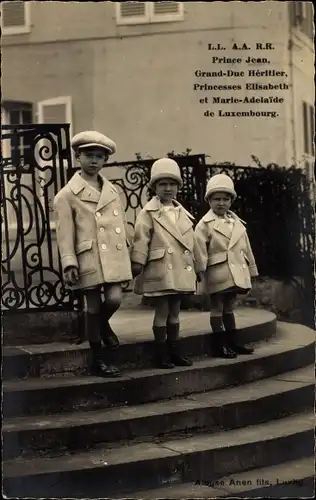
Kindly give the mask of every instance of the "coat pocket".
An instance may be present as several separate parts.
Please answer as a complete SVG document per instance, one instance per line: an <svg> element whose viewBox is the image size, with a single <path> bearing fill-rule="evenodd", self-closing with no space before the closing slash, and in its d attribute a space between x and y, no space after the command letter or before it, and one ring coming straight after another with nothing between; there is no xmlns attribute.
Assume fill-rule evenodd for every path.
<svg viewBox="0 0 316 500"><path fill-rule="evenodd" d="M95 264L94 255L92 250L93 244L92 240L86 240L76 245L76 253L78 261L79 269L79 274L82 275L92 273L96 270Z"/></svg>
<svg viewBox="0 0 316 500"><path fill-rule="evenodd" d="M207 265L210 266L222 263L228 260L227 252L219 252L221 253L217 253L214 255L209 256L208 260Z"/></svg>
<svg viewBox="0 0 316 500"><path fill-rule="evenodd" d="M162 280L165 274L166 264L164 258L166 252L165 248L157 248L159 249L154 249L150 251L148 257L147 262L144 269L144 280L148 281Z"/></svg>

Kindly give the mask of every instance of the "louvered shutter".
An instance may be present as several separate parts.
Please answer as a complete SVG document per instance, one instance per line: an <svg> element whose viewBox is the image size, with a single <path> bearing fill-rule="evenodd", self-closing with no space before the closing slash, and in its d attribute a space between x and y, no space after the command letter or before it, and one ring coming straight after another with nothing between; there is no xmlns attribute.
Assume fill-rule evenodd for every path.
<svg viewBox="0 0 316 500"><path fill-rule="evenodd" d="M177 21L183 19L183 2L172 2L166 1L164 2L150 2L148 3L150 11L150 19L152 22Z"/></svg>
<svg viewBox="0 0 316 500"><path fill-rule="evenodd" d="M2 26L5 28L23 26L25 26L26 22L25 7L25 2L21 1L12 1L8 2L2 2Z"/></svg>
<svg viewBox="0 0 316 500"><path fill-rule="evenodd" d="M122 18L141 17L142 17L146 15L146 2L124 2L120 3L120 14Z"/></svg>
<svg viewBox="0 0 316 500"><path fill-rule="evenodd" d="M178 14L180 9L180 2L165 1L163 2L153 2L154 12L155 15L176 14Z"/></svg>

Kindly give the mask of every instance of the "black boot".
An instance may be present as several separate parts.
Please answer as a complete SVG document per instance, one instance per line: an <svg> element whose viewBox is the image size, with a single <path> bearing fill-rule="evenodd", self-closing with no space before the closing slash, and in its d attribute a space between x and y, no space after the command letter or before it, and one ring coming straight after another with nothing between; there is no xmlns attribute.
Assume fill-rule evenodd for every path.
<svg viewBox="0 0 316 500"><path fill-rule="evenodd" d="M92 361L90 369L91 374L95 376L108 377L116 377L122 374L119 369L115 367L106 365L103 358L102 347L100 335L100 319L98 314L86 313L86 318L85 325L87 330L85 335L88 337L92 355Z"/></svg>
<svg viewBox="0 0 316 500"><path fill-rule="evenodd" d="M174 364L171 361L169 353L167 348L166 341L166 327L157 327L153 326L153 332L155 340L156 362L157 368L168 369L174 368Z"/></svg>
<svg viewBox="0 0 316 500"><path fill-rule="evenodd" d="M177 366L192 366L192 361L185 357L181 355L179 345L179 323L177 324L167 324L167 344L170 356L172 363Z"/></svg>
<svg viewBox="0 0 316 500"><path fill-rule="evenodd" d="M214 335L215 347L215 351L214 353L216 357L219 357L231 359L236 357L237 355L229 346L227 342L226 333L223 326L222 318L218 317L211 317L210 321L212 329Z"/></svg>
<svg viewBox="0 0 316 500"><path fill-rule="evenodd" d="M227 342L230 348L238 354L252 354L255 350L252 348L241 345L235 342L236 334L236 329L235 318L233 313L228 313L223 315L223 322L226 330L226 334Z"/></svg>
<svg viewBox="0 0 316 500"><path fill-rule="evenodd" d="M102 347L101 342L90 342L90 345L92 353L91 375L95 376L106 377L117 377L121 375L121 373L119 369L113 366L109 366L105 364L102 354Z"/></svg>
<svg viewBox="0 0 316 500"><path fill-rule="evenodd" d="M110 348L111 350L115 350L119 348L119 340L118 338L112 329L109 323L109 318L113 315L117 308L113 311L110 311L107 307L106 303L103 303L101 307L100 322L100 333L102 341L106 347Z"/></svg>

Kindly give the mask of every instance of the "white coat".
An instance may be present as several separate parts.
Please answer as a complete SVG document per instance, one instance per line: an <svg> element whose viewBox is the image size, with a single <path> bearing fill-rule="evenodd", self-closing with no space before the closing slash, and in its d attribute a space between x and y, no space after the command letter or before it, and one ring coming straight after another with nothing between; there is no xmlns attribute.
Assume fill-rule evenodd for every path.
<svg viewBox="0 0 316 500"><path fill-rule="evenodd" d="M63 270L70 266L76 266L79 271L79 283L72 289L84 288L107 283L116 283L132 280L131 267L125 226L126 224L124 211L121 204L119 195L113 184L100 174L103 181L103 185L101 193L91 186L82 177L77 171L67 184L55 195L54 206L56 217L56 236Z"/></svg>
<svg viewBox="0 0 316 500"><path fill-rule="evenodd" d="M133 245L131 256L132 262L144 265L143 272L135 279L135 294L170 291L194 293L196 289L196 274L200 269L198 255L198 249L195 243L193 224L194 218L176 201L176 205L180 207L178 220L176 224L172 224L167 215L161 209L161 202L155 196L145 206L139 214L136 221Z"/></svg>
<svg viewBox="0 0 316 500"><path fill-rule="evenodd" d="M195 229L196 240L200 250L203 271L206 271L206 276L205 291L209 294L223 292L232 287L236 287L241 292L247 292L251 287L251 276L258 276L258 271L246 230L245 224L237 215L230 211L227 213L233 218L234 223L232 232L222 220L216 216L212 210L209 210L205 216L200 220Z"/></svg>

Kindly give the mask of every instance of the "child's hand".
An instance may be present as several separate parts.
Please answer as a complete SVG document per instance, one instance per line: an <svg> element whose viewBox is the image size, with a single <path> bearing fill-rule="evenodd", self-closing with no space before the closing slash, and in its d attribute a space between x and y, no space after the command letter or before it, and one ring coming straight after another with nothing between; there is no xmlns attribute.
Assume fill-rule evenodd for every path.
<svg viewBox="0 0 316 500"><path fill-rule="evenodd" d="M79 278L78 268L73 266L67 267L63 274L64 280L66 285L71 286L75 285L78 282Z"/></svg>
<svg viewBox="0 0 316 500"><path fill-rule="evenodd" d="M132 263L132 272L133 278L137 277L140 273L141 274L143 267L143 265L138 263Z"/></svg>
<svg viewBox="0 0 316 500"><path fill-rule="evenodd" d="M197 282L201 283L203 281L204 273L202 272L197 272L196 274L197 278Z"/></svg>

